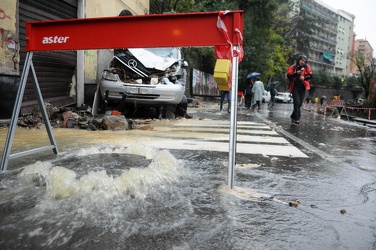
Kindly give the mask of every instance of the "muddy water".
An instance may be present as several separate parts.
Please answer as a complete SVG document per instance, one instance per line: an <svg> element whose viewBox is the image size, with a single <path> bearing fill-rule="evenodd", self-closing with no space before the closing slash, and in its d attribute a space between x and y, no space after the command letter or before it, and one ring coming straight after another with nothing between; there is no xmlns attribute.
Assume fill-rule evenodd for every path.
<svg viewBox="0 0 376 250"><path fill-rule="evenodd" d="M375 170L369 159L361 162L362 168L352 167L356 160L354 155L349 163L339 161L335 164L309 154L310 158L291 159L284 157L270 159L264 156L239 155L236 160L242 164L236 167L235 189L229 190L227 186L227 154L209 150L200 152L178 149L164 149L146 145L161 138L152 137L163 130L165 137L175 137L175 131L166 129L167 121L154 124L155 131L96 132L61 129L53 129L60 152L57 157L48 151L39 154L11 160L7 172L0 175L0 249L7 249L318 249L373 249L375 245ZM49 144L46 132L42 130L30 131L17 129L12 152L19 151ZM298 199L302 202L298 207L290 207L289 202ZM5 138L7 130L3 129L0 133L1 138ZM346 209L346 214L339 213L340 209ZM358 148L358 155L365 152ZM162 141L172 144L173 140ZM373 146L374 139L368 139Z"/></svg>

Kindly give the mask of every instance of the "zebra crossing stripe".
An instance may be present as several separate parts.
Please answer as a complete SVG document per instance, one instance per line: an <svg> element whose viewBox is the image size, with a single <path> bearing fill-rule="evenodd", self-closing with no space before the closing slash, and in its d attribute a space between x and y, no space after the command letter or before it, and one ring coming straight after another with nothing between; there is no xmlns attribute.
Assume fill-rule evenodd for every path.
<svg viewBox="0 0 376 250"><path fill-rule="evenodd" d="M196 120L185 120L181 122L162 124L158 124L150 133L150 137L158 137L158 140L149 139L146 144L157 148L170 149L193 150L203 151L206 150L212 151L225 152L229 152L229 130L230 123L226 121L210 120ZM309 157L290 143L269 126L263 123L249 122L238 122L237 129L237 153L248 154L259 154L269 156L279 156L303 158Z"/></svg>

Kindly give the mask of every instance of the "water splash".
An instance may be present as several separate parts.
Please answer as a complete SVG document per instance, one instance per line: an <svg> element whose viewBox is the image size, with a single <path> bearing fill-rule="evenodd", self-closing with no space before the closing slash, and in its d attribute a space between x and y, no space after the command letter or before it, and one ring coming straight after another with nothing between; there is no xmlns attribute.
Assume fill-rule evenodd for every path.
<svg viewBox="0 0 376 250"><path fill-rule="evenodd" d="M220 192L230 194L240 199L255 201L264 200L266 199L274 201L281 204L288 205L288 203L281 200L277 199L271 195L263 193L255 189L238 187L233 187L233 189L232 189L226 185L222 185L220 188Z"/></svg>
<svg viewBox="0 0 376 250"><path fill-rule="evenodd" d="M164 185L170 184L178 180L182 166L172 154L166 150L159 151L153 148L139 143L126 148L95 147L83 148L77 151L66 154L63 158L78 157L88 157L95 154L137 154L152 160L147 167L132 166L129 170L123 170L121 174L116 177L107 174L105 169L97 171L90 171L79 178L77 173L73 170L57 165L52 162L39 162L27 166L18 176L20 182L29 183L38 183L38 186L46 185L46 198L57 199L55 200L71 198L75 201L88 206L93 204L97 207L101 207L105 206L115 199L126 195L132 197L140 199L145 199L150 189L163 188Z"/></svg>

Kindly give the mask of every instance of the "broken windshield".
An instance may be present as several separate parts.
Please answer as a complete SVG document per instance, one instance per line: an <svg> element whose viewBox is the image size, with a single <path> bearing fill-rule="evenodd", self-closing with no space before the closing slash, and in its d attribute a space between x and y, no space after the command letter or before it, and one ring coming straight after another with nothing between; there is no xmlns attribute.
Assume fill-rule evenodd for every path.
<svg viewBox="0 0 376 250"><path fill-rule="evenodd" d="M179 56L178 48L148 48L144 49L158 56L163 57L173 58L177 59L179 58L178 54Z"/></svg>

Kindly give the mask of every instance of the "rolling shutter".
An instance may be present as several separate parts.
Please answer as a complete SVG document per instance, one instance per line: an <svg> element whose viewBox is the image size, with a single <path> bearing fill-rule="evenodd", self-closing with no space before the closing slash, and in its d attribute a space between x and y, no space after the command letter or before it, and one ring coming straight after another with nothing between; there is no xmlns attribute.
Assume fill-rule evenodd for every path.
<svg viewBox="0 0 376 250"><path fill-rule="evenodd" d="M56 106L62 106L68 104L67 102L72 103L73 99L69 97L70 85L72 81L72 76L75 72L76 64L76 51L63 51L59 52L35 52L33 55L33 63L43 98ZM24 52L26 44L26 30L24 22L29 21L68 19L77 17L77 0L58 1L44 0L19 0L19 25L20 55L21 59L20 64L20 70L23 69L26 53ZM25 91L23 101L23 112L28 105L35 105L36 101L36 94L31 84L31 72L29 72L29 79Z"/></svg>

